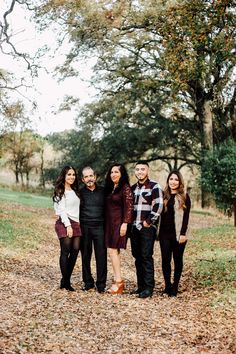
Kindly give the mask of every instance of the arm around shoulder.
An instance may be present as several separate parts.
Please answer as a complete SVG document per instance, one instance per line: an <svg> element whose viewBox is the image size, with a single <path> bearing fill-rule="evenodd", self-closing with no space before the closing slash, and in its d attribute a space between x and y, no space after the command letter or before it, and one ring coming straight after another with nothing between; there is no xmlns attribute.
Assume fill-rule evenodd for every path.
<svg viewBox="0 0 236 354"><path fill-rule="evenodd" d="M123 198L124 214L123 223L130 223L132 222L133 210L133 194L130 186L129 185L125 185L123 189Z"/></svg>

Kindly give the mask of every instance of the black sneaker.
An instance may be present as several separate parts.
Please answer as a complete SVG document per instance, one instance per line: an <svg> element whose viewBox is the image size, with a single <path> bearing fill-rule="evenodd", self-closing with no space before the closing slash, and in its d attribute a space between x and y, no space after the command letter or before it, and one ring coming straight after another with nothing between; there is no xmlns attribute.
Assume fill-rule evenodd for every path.
<svg viewBox="0 0 236 354"><path fill-rule="evenodd" d="M143 290L144 289L138 288L130 292L130 295L136 295L140 294Z"/></svg>
<svg viewBox="0 0 236 354"><path fill-rule="evenodd" d="M105 288L97 288L98 293L105 293Z"/></svg>
<svg viewBox="0 0 236 354"><path fill-rule="evenodd" d="M143 290L141 293L139 293L138 297L141 298L145 298L152 297L153 291L148 289Z"/></svg>
<svg viewBox="0 0 236 354"><path fill-rule="evenodd" d="M84 291L88 291L92 289L94 289L94 285L91 285L85 284L83 288L81 289Z"/></svg>

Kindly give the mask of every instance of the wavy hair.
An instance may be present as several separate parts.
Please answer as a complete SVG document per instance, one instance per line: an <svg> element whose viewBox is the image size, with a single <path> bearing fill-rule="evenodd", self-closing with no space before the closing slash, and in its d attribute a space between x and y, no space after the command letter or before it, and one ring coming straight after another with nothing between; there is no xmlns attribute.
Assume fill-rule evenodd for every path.
<svg viewBox="0 0 236 354"><path fill-rule="evenodd" d="M107 195L111 193L113 191L114 185L113 181L111 179L111 171L113 167L118 167L120 171L121 175L118 185L114 192L115 193L119 192L125 184L126 184L130 185L129 181L129 177L126 169L124 165L123 164L115 163L109 168L109 169L106 175L105 182L105 194Z"/></svg>
<svg viewBox="0 0 236 354"><path fill-rule="evenodd" d="M78 197L79 197L78 184L78 176L75 168L71 166L67 165L68 166L64 166L54 183L54 191L53 196L52 198L54 202L59 202L62 198L65 192L65 179L66 175L71 168L74 171L75 175L75 180L71 187L75 192Z"/></svg>
<svg viewBox="0 0 236 354"><path fill-rule="evenodd" d="M178 171L180 170L172 170L169 174L167 178L166 186L165 186L163 194L164 210L165 211L167 211L167 204L171 196L171 190L169 186L169 181L170 177L174 174L177 175L177 176L179 180L179 186L177 190L176 196L179 202L181 208L185 209L186 207L185 203L186 199L186 195L184 189L184 182L182 174Z"/></svg>

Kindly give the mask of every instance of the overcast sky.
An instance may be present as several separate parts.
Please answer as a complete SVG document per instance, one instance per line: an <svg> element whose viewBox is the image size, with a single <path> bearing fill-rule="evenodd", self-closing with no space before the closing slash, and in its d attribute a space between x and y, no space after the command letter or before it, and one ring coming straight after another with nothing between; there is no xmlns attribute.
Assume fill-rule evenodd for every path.
<svg viewBox="0 0 236 354"><path fill-rule="evenodd" d="M33 113L34 129L38 132L43 135L57 131L61 131L74 127L74 119L76 115L75 111L55 113L62 102L65 95L74 95L79 98L80 105L90 101L95 93L94 89L90 87L88 81L92 73L90 68L94 60L93 58L85 63L81 63L80 68L80 77L68 79L62 82L58 83L57 78L53 78L53 68L57 65L63 62L64 54L68 48L64 47L59 52L53 53L56 46L54 31L48 30L41 34L37 33L26 12L18 6L16 6L13 13L7 17L14 34L12 40L19 52L27 52L33 56L39 47L46 43L51 48L51 52L42 61L42 65L47 67L48 73L42 69L39 72L39 77L32 80L23 60L17 60L7 55L3 55L0 51L0 68L12 72L15 78L23 76L27 78L27 82L30 88L20 88L19 93L13 96L16 98L22 99L29 110L31 105L23 96L30 98L32 101L36 101L38 106L37 111ZM4 12L4 8L0 9L1 15L1 19ZM11 2L6 0L5 5ZM6 47L5 50L10 49Z"/></svg>

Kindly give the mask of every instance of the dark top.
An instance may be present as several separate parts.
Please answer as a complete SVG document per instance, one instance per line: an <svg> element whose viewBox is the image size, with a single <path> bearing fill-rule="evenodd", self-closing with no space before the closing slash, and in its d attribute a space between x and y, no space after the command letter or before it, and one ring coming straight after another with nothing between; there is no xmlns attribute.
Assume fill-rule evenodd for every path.
<svg viewBox="0 0 236 354"><path fill-rule="evenodd" d="M161 216L161 221L159 234L159 238L172 239L176 239L175 220L174 206L175 194L171 194L171 196L167 204L167 211L163 210ZM185 202L186 208L182 210L184 210L183 218L180 235L185 235L187 230L188 225L191 202L188 194L186 194L186 200Z"/></svg>
<svg viewBox="0 0 236 354"><path fill-rule="evenodd" d="M106 247L118 249L122 248L126 248L127 236L120 236L120 228L122 223L132 223L133 203L133 195L131 189L129 185L125 184L120 191L109 194L106 199L106 214L105 233Z"/></svg>
<svg viewBox="0 0 236 354"><path fill-rule="evenodd" d="M92 191L85 186L81 189L80 194L80 222L83 223L90 224L94 224L103 223L104 221L105 198L104 195L104 187L96 185L96 188Z"/></svg>

